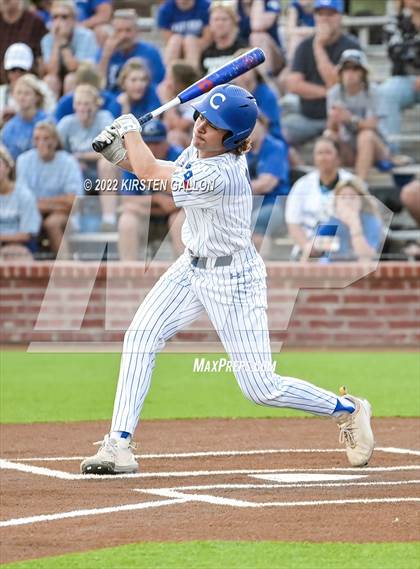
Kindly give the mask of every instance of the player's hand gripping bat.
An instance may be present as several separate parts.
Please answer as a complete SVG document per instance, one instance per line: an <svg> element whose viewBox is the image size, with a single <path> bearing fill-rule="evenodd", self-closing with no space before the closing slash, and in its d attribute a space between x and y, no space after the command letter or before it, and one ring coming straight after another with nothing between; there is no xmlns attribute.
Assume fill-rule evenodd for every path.
<svg viewBox="0 0 420 569"><path fill-rule="evenodd" d="M185 89L176 97L155 110L144 115L138 119L141 126L142 125L170 109L194 99L208 92L215 86L230 82L230 81L262 63L265 59L265 55L262 49L258 48L254 48L224 65L212 73L209 74ZM98 153L110 143L103 141L94 141L92 147Z"/></svg>

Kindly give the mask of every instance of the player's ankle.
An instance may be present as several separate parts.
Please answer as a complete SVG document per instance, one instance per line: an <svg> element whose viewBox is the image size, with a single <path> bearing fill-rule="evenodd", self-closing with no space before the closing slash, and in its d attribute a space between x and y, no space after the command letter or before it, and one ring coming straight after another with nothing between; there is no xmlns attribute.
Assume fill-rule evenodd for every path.
<svg viewBox="0 0 420 569"><path fill-rule="evenodd" d="M111 431L110 433L110 437L117 440L123 438L121 439L131 440L131 435L129 432L123 431Z"/></svg>
<svg viewBox="0 0 420 569"><path fill-rule="evenodd" d="M336 417L344 413L352 413L354 412L356 408L354 404L348 399L345 397L338 397L336 406L332 416Z"/></svg>

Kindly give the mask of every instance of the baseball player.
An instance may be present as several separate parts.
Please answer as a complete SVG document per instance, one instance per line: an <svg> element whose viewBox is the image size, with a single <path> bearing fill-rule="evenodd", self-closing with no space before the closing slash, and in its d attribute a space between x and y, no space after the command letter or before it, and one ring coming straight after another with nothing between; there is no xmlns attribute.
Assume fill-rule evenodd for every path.
<svg viewBox="0 0 420 569"><path fill-rule="evenodd" d="M134 115L122 115L99 135L99 140L113 142L101 152L109 161L133 172L141 179L158 179L172 195L176 205L184 208L186 217L181 234L186 250L158 281L143 301L124 337L124 344L111 428L102 442L97 454L84 460L81 465L82 473L104 474L133 473L138 470L132 439L150 384L156 353L164 347L166 341L206 311L234 365L235 376L244 395L257 404L303 410L313 414L331 416L340 427L340 441L345 443L348 458L352 466L365 466L372 455L374 443L370 422L371 408L367 401L348 395L339 396L302 380L278 375L273 372L266 312L266 270L262 259L252 244L250 227L253 200L245 154L249 149L249 137L255 125L258 111L254 97L243 88L227 84L216 87L194 104L195 120L192 141L175 162L158 161L142 139L140 126Z"/></svg>

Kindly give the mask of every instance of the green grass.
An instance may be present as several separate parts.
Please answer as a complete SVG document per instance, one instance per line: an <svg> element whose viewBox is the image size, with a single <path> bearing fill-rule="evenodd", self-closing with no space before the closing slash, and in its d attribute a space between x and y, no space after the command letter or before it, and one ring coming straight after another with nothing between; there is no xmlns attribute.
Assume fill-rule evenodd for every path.
<svg viewBox="0 0 420 569"><path fill-rule="evenodd" d="M21 423L110 419L120 359L119 354L37 354L12 351L1 353L0 418L1 423ZM420 357L416 353L352 352L313 353L309 352L285 352L276 356L278 373L306 379L327 389L337 391L339 385L346 384L352 393L362 395L371 401L376 416L420 416ZM303 416L298 412L257 406L243 398L232 373L193 373L193 362L197 354L163 354L158 357L150 392L142 415L143 419L219 417L260 417ZM212 356L206 353L205 357L219 359L220 355Z"/></svg>
<svg viewBox="0 0 420 569"><path fill-rule="evenodd" d="M344 543L323 543L319 544L305 543L261 542L233 542L207 541L205 542L162 543L148 543L134 544L108 549L3 565L1 569L115 569L119 568L144 569L325 569L418 569L420 557L419 543L354 544Z"/></svg>

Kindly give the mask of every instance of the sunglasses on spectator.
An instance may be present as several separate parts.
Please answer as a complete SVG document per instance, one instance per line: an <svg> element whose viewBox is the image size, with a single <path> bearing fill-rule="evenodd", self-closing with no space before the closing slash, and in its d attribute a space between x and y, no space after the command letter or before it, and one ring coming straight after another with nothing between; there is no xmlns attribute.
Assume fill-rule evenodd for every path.
<svg viewBox="0 0 420 569"><path fill-rule="evenodd" d="M54 19L61 19L66 20L72 17L71 14L66 14L60 13L62 14L57 13L55 14L53 14L52 17Z"/></svg>
<svg viewBox="0 0 420 569"><path fill-rule="evenodd" d="M356 64L350 63L346 63L343 65L343 69L346 70L358 70L362 69L362 67Z"/></svg>

